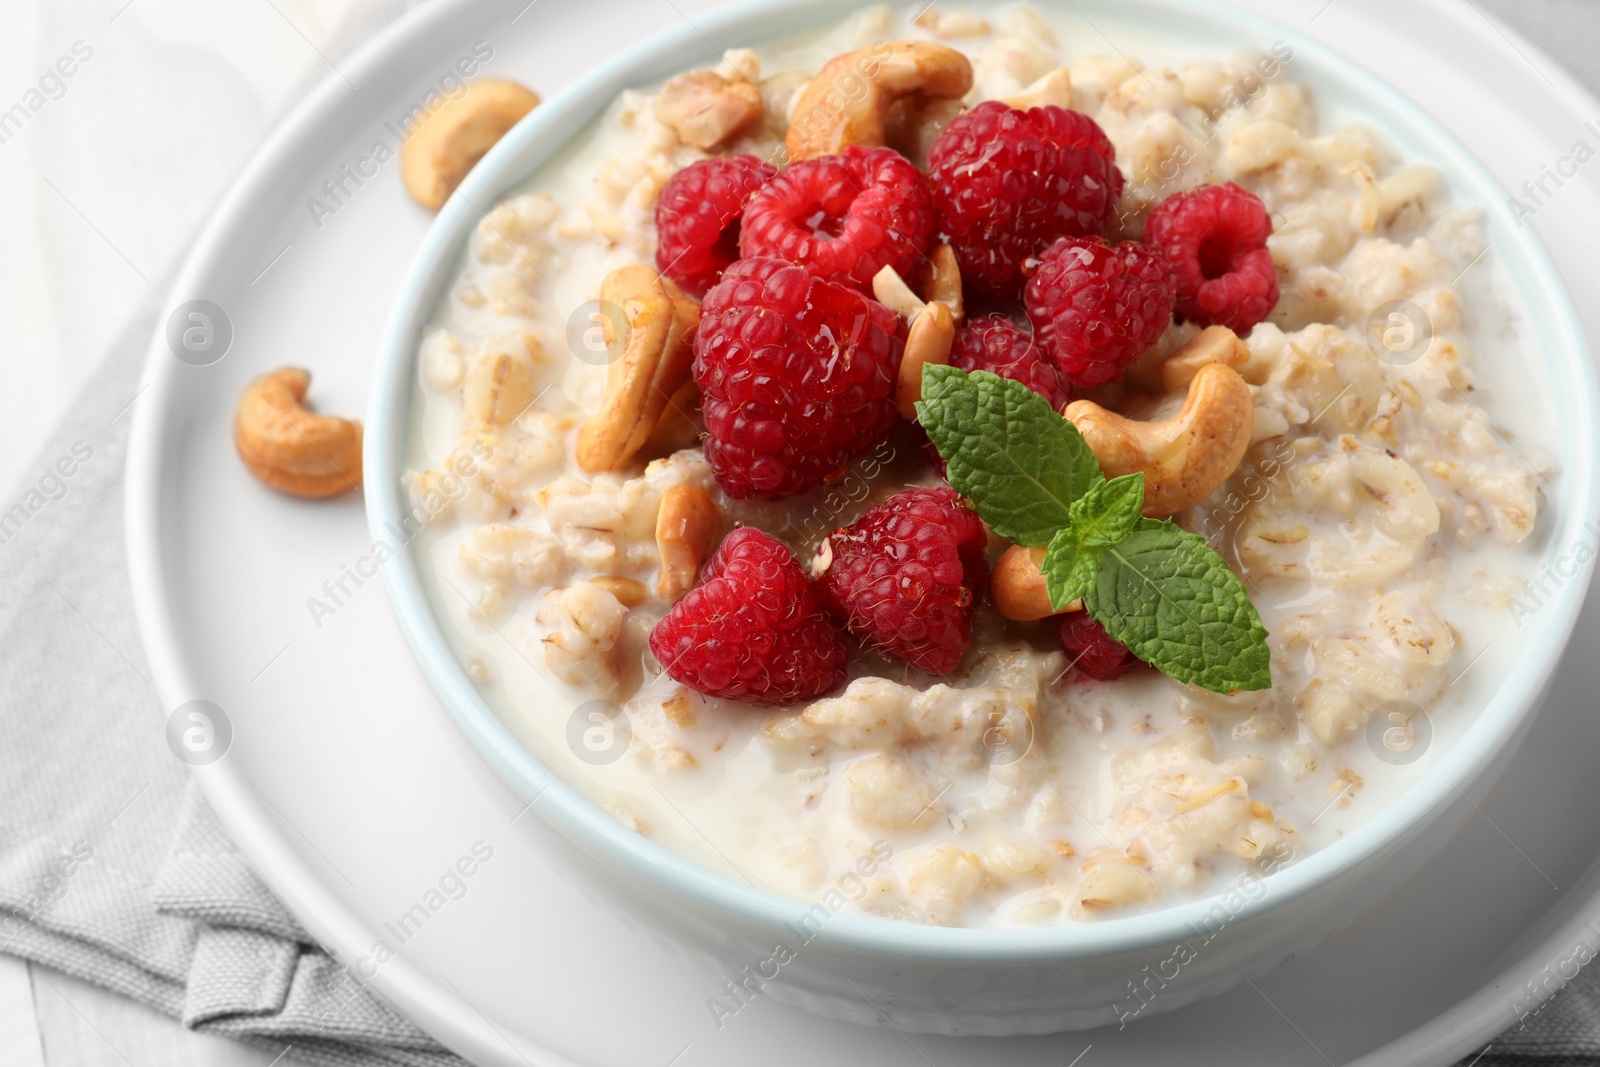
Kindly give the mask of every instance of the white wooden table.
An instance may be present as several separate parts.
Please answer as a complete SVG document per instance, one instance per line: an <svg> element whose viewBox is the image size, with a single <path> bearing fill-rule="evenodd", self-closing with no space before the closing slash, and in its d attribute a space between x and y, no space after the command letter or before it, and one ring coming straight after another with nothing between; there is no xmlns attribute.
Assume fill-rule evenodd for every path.
<svg viewBox="0 0 1600 1067"><path fill-rule="evenodd" d="M410 0L14 0L0 8L0 113L11 107L76 44L93 52L15 131L0 130L0 315L8 330L0 351L0 496L31 473L34 453L129 315L172 271L206 212L278 117L356 36L350 27L394 14ZM0 1066L9 1067L268 1067L294 1058L186 1031L171 1019L64 975L0 955ZM1591 85L1600 88L1600 5L1589 0L1462 0L1461 18L1479 18L1485 8L1533 39ZM1290 0L1279 17L1313 19L1329 4L1369 0Z"/></svg>

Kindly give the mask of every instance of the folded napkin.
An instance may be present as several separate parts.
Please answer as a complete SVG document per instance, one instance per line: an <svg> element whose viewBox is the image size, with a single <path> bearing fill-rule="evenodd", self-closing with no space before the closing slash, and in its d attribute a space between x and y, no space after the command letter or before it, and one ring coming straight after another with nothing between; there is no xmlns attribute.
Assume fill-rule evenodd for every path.
<svg viewBox="0 0 1600 1067"><path fill-rule="evenodd" d="M0 949L113 989L182 1020L185 1026L291 1052L287 1058L332 1067L461 1067L465 1064L375 997L312 940L256 877L217 824L164 739L165 713L150 682L133 618L122 531L124 454L138 374L158 310L153 304L126 329L0 513L0 692L4 722L0 758Z"/></svg>

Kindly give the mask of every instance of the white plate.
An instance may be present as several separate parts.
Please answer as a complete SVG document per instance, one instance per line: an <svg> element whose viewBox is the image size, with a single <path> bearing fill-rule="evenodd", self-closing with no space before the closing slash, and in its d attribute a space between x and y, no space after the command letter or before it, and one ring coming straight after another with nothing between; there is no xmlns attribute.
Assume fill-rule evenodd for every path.
<svg viewBox="0 0 1600 1067"><path fill-rule="evenodd" d="M228 438L233 401L249 377L288 361L314 368L313 399L328 411L362 410L371 358L392 295L429 218L404 199L393 160L345 192L336 212L314 220L306 201L396 134L388 127L480 39L494 50L484 72L511 74L550 94L607 54L713 5L707 0L628 0L603 7L508 0L459 0L416 11L343 66L270 140L219 210L184 267L168 307L201 297L220 305L234 329L230 351L210 367L183 365L155 338L128 465L129 540L134 589L156 682L171 708L200 697L222 707L234 731L226 757L197 771L216 810L266 879L324 944L371 975L373 987L452 1047L481 1064L689 1064L813 1062L819 1054L845 1062L1066 1064L1092 1043L1095 1063L1326 1063L1439 1064L1470 1050L1533 1006L1518 988L1567 957L1600 892L1600 818L1564 797L1587 797L1600 723L1585 711L1600 679L1591 651L1600 637L1600 603L1593 596L1546 710L1482 814L1426 872L1374 915L1324 947L1225 997L1116 1031L992 1042L916 1037L825 1021L760 998L717 1029L706 1002L724 994L722 977L684 959L604 905L604 892L570 874L566 846L519 802L459 736L413 666L375 579L360 576L371 548L359 500L302 505L271 494L241 475ZM1564 154L1597 104L1537 52L1445 0L1400 5L1338 0L1301 27L1378 71L1437 115L1513 189ZM1532 219L1576 293L1591 292L1600 278L1583 241L1600 227L1600 198L1570 181ZM400 944L395 926L475 844L493 855ZM1584 308L1590 343L1600 341L1600 307ZM380 937L399 953L375 965L370 954ZM1261 13L1285 17L1266 0L1252 0ZM311 597L337 610L313 617Z"/></svg>

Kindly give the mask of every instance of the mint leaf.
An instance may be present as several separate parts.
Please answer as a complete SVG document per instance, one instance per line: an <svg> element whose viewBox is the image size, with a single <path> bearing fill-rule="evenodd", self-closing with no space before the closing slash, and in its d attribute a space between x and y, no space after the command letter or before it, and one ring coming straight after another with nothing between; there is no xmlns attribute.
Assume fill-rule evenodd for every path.
<svg viewBox="0 0 1600 1067"><path fill-rule="evenodd" d="M927 365L923 370L922 399L917 403L918 419L946 464L949 483L975 506L980 516L997 533L1027 547L1046 545L1057 531L1070 524L1069 505L1103 478L1093 454L1074 426L1051 408L1047 400L1023 385L984 371L968 373L949 366Z"/></svg>
<svg viewBox="0 0 1600 1067"><path fill-rule="evenodd" d="M1137 472L1095 484L1069 506L1070 528L1079 531L1078 537L1082 544L1101 546L1118 544L1137 529L1143 517L1144 489L1144 476Z"/></svg>
<svg viewBox="0 0 1600 1067"><path fill-rule="evenodd" d="M1051 538L1042 567L1052 606L1058 611L1064 610L1069 603L1082 597L1096 580L1101 568L1101 548L1118 544L1136 529L1142 518L1144 491L1142 474L1134 473L1094 484L1080 497L1069 505L1070 524Z"/></svg>
<svg viewBox="0 0 1600 1067"><path fill-rule="evenodd" d="M1074 527L1068 527L1058 532L1049 544L1041 567L1052 608L1058 612L1065 610L1068 604L1085 596L1098 578L1102 566L1101 547L1084 544Z"/></svg>
<svg viewBox="0 0 1600 1067"><path fill-rule="evenodd" d="M925 367L917 417L947 465L947 478L996 533L1027 547L1047 546L1042 568L1051 602L1058 611L1077 598L1111 636L1172 678L1218 692L1266 689L1272 685L1267 633L1241 581L1202 539L1167 522L1143 518L1143 475L1134 474L1107 481L1078 430L1028 387L986 372L931 365Z"/></svg>
<svg viewBox="0 0 1600 1067"><path fill-rule="evenodd" d="M1101 573L1083 598L1091 616L1139 657L1175 679L1220 693L1271 688L1270 652L1266 644L1267 633L1241 581L1203 540L1169 522L1142 519L1134 532L1117 545L1101 549Z"/></svg>

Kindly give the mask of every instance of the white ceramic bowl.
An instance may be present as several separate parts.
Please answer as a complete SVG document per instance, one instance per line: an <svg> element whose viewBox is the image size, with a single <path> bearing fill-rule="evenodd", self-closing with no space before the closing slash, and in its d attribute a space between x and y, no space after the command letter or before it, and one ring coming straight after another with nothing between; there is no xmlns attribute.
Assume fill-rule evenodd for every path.
<svg viewBox="0 0 1600 1067"><path fill-rule="evenodd" d="M824 1013L913 1031L997 1035L1040 1033L1114 1023L1135 987L1149 991L1151 1013L1179 1007L1265 972L1344 927L1417 872L1473 811L1470 797L1487 791L1515 749L1566 642L1586 590L1590 569L1565 583L1517 635L1523 647L1505 675L1480 685L1474 723L1400 799L1342 839L1266 877L1255 900L1225 902L1217 896L1094 923L1031 930L949 929L840 914L821 920L806 905L717 876L626 829L535 760L489 707L449 648L411 554L403 553L384 566L384 579L407 640L443 703L487 759L595 865L596 887L698 952L718 957L729 974L770 956L779 942L797 951L765 993ZM590 124L621 91L713 61L711 45L752 45L835 24L860 4L835 0L750 0L682 25L619 56L531 114L483 159L441 212L399 292L384 337L368 416L365 463L368 516L376 537L409 508L400 484L420 333L446 288L480 211L511 191ZM1505 194L1472 156L1416 106L1363 69L1290 30L1213 2L1166 0L1078 0L1071 6L1088 18L1144 19L1159 35L1211 50L1284 40L1294 46L1297 74L1325 104L1366 115L1412 159L1439 167L1459 201L1484 206L1486 233L1529 319L1534 352L1554 406L1543 417L1566 456L1596 456L1597 384L1572 306L1543 248L1507 212ZM1547 544L1576 545L1600 513L1594 471L1568 463L1545 518ZM1166 977L1179 942L1199 946L1174 977Z"/></svg>

